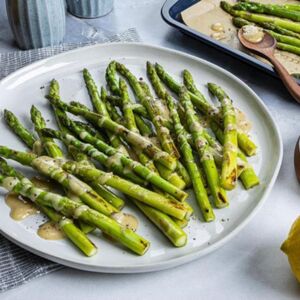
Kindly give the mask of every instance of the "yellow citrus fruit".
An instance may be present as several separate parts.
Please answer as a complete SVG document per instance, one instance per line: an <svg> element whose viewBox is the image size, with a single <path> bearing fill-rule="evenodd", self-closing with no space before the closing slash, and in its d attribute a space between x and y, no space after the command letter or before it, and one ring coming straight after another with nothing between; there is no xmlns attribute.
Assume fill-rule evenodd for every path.
<svg viewBox="0 0 300 300"><path fill-rule="evenodd" d="M300 217L298 217L293 224L290 230L288 237L284 242L281 247L281 249L288 257L288 258L292 271L299 282L300 282Z"/></svg>

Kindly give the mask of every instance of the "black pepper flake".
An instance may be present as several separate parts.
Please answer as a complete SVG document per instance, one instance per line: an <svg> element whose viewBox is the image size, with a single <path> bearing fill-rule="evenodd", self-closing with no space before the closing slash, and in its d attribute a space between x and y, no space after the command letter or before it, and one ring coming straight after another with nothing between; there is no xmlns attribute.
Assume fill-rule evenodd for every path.
<svg viewBox="0 0 300 300"><path fill-rule="evenodd" d="M46 86L41 86L40 88L41 90L46 88L44 87Z"/></svg>

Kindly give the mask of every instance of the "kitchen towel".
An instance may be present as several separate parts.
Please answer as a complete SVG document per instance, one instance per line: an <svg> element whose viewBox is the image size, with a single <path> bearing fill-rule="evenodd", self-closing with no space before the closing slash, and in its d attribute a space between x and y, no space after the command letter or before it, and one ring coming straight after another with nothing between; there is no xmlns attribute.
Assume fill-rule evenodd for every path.
<svg viewBox="0 0 300 300"><path fill-rule="evenodd" d="M39 257L17 246L9 241L0 234L0 292L16 287L38 277L63 268L63 266ZM135 29L131 28L121 33L103 37L89 42L74 44L63 44L58 46L24 51L19 51L0 54L0 79L1 79L13 72L31 63L69 50L98 43L115 42L138 42L140 39Z"/></svg>

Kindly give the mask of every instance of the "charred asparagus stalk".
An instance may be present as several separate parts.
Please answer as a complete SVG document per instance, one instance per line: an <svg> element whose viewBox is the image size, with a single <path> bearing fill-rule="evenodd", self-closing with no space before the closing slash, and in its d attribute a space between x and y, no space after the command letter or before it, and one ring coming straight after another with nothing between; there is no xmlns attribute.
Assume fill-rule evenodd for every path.
<svg viewBox="0 0 300 300"><path fill-rule="evenodd" d="M27 129L25 127L12 112L6 109L4 111L4 118L7 124L12 131L27 145L29 149L33 149L37 142L37 140L35 136Z"/></svg>
<svg viewBox="0 0 300 300"><path fill-rule="evenodd" d="M234 108L232 104L232 101L229 97L220 87L213 83L208 83L208 88L211 93L216 96L221 103L223 117L224 123L224 135L223 154L223 158L221 178L221 185L226 189L230 190L234 188L236 184L237 178L237 134L236 117Z"/></svg>
<svg viewBox="0 0 300 300"><path fill-rule="evenodd" d="M42 143L42 147L44 147L47 154L52 157L63 157L63 154L61 150L52 139L48 137L44 137L41 133L41 130L46 127L46 123L40 111L33 105L32 105L30 113L31 115L31 119L34 125L35 129L35 130L38 134Z"/></svg>

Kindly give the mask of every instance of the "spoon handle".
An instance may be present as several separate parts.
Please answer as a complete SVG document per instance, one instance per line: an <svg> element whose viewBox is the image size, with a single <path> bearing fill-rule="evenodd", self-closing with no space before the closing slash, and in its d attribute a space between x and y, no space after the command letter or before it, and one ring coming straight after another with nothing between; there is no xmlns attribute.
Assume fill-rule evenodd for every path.
<svg viewBox="0 0 300 300"><path fill-rule="evenodd" d="M274 55L269 55L268 58L270 60L281 79L283 83L295 100L299 103L300 103L300 88L296 81L294 79L288 72L286 68L282 65Z"/></svg>

